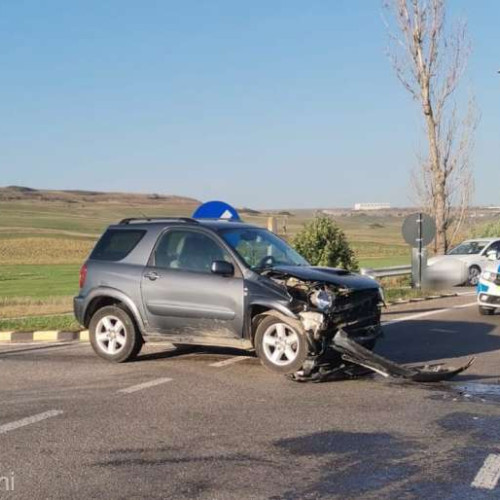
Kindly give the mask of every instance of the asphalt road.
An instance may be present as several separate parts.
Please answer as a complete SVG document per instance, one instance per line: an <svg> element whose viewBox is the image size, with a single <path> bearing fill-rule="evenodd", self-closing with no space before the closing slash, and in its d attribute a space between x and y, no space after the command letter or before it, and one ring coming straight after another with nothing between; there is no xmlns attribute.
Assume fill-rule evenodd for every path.
<svg viewBox="0 0 500 500"><path fill-rule="evenodd" d="M371 376L356 380L315 384L298 384L267 371L247 353L224 350L173 349L165 344L148 345L137 362L117 366L98 359L87 344L0 344L0 498L199 499L481 499L500 498L500 486L495 487L500 471L500 316L480 317L472 296L424 302L394 308L384 316L386 335L376 351L399 362L412 363L445 360L454 365L476 355L475 365L452 382L429 385L418 385Z"/></svg>

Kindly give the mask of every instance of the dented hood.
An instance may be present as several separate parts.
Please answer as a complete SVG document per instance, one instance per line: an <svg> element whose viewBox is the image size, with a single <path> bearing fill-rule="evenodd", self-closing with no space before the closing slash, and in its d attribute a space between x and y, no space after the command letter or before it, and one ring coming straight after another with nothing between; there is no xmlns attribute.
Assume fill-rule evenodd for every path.
<svg viewBox="0 0 500 500"><path fill-rule="evenodd" d="M306 266L277 266L272 268L270 274L274 274L278 273L287 275L302 280L324 282L336 286L355 290L368 289L379 289L379 284L371 278L366 277L340 269L333 268Z"/></svg>

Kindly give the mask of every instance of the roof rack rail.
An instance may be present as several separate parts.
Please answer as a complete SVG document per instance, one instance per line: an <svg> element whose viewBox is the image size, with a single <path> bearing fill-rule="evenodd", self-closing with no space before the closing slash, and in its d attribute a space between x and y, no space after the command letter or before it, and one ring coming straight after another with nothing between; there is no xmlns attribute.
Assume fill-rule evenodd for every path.
<svg viewBox="0 0 500 500"><path fill-rule="evenodd" d="M198 220L188 217L138 217L136 218L125 218L118 223L121 225L125 225L136 222L145 222L168 221L177 222L194 223L198 223Z"/></svg>

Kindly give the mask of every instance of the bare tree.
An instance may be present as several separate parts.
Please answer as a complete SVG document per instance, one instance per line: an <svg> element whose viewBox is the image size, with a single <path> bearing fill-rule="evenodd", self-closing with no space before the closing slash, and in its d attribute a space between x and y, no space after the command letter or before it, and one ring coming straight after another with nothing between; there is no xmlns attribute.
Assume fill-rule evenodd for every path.
<svg viewBox="0 0 500 500"><path fill-rule="evenodd" d="M470 99L467 110L461 118L454 97L461 77L464 71L470 50L465 23L456 24L452 29L448 29L445 22L446 0L385 0L384 5L391 15L390 22L386 22L392 43L388 54L398 78L405 88L420 105L424 116L428 148L424 158L420 158L418 169L413 176L413 185L421 205L432 214L436 221L437 231L435 244L437 253L445 253L450 243L458 232L466 214L474 187L470 155L473 145L473 137L477 122L477 114L474 99Z"/></svg>

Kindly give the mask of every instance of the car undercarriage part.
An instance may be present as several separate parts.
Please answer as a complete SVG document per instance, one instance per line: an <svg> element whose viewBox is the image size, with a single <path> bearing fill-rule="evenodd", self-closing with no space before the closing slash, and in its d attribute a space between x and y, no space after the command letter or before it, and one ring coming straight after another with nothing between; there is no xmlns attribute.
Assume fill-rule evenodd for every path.
<svg viewBox="0 0 500 500"><path fill-rule="evenodd" d="M419 367L409 367L403 366L372 352L350 338L344 330L340 329L333 338L331 350L340 354L341 362L337 360L330 361L319 358L309 358L304 364L302 370L293 374L290 378L296 381L314 381L318 382L322 381L355 378L365 375L371 371L386 377L402 378L413 381L426 383L437 382L450 379L469 368L476 358L471 358L466 364L459 367L447 367L442 364L427 365Z"/></svg>

